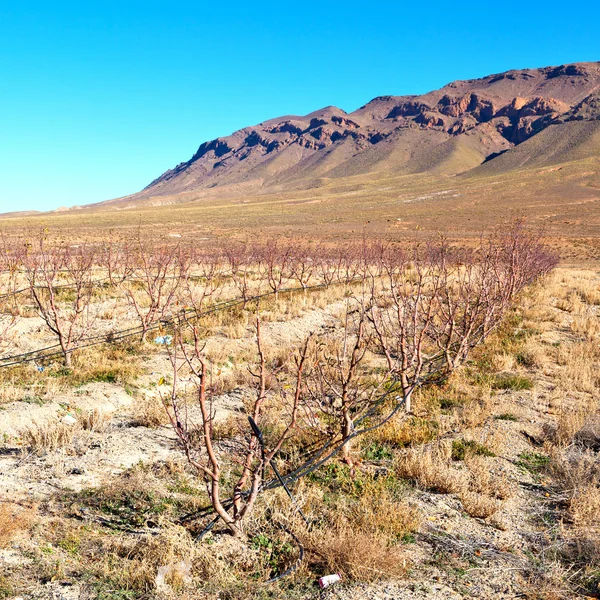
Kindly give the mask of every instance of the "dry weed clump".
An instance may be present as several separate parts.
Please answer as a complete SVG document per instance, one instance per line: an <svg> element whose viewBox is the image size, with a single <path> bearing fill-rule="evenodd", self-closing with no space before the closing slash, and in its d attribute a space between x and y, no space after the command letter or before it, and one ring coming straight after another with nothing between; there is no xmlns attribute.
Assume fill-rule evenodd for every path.
<svg viewBox="0 0 600 600"><path fill-rule="evenodd" d="M578 448L573 446L565 449L556 449L551 456L549 467L550 473L562 492L566 495L567 514L575 526L580 527L597 526L600 522L600 459L596 453L590 450Z"/></svg>
<svg viewBox="0 0 600 600"><path fill-rule="evenodd" d="M559 414L555 425L546 425L544 428L545 439L558 446L565 447L576 441L578 434L584 430L586 424L591 424L595 415L591 406L575 406L567 407L562 404L559 407Z"/></svg>
<svg viewBox="0 0 600 600"><path fill-rule="evenodd" d="M549 365L550 361L546 346L538 341L536 338L533 337L526 340L516 358L518 363L524 367L543 370Z"/></svg>
<svg viewBox="0 0 600 600"><path fill-rule="evenodd" d="M409 446L414 446L424 444L430 442L438 436L439 425L436 421L429 419L415 416L407 418L406 415L397 414L381 428L375 430L364 439L366 444L375 443L395 448L403 448Z"/></svg>
<svg viewBox="0 0 600 600"><path fill-rule="evenodd" d="M600 522L600 482L590 482L579 487L574 490L569 500L568 512L575 526L578 527L598 526Z"/></svg>
<svg viewBox="0 0 600 600"><path fill-rule="evenodd" d="M572 600L573 596L573 587L570 583L572 576L569 568L563 565L557 560L544 560L541 564L537 564L524 575L521 578L521 587L523 591L522 597L532 600Z"/></svg>
<svg viewBox="0 0 600 600"><path fill-rule="evenodd" d="M457 494L466 512L471 516L481 518L489 518L503 508L503 501L511 496L509 482L504 475L494 475L491 470L489 461L480 456L469 454L463 457L467 470L460 470L452 466L452 447L439 443L437 445L415 449L411 447L397 462L396 469L398 476L413 479L421 488L448 494Z"/></svg>
<svg viewBox="0 0 600 600"><path fill-rule="evenodd" d="M66 374L68 381L71 385L79 385L91 382L99 382L121 384L128 384L134 381L143 371L139 354L140 350L139 345L131 344L125 344L113 345L107 345L95 346L78 351L72 356L72 371Z"/></svg>
<svg viewBox="0 0 600 600"><path fill-rule="evenodd" d="M466 490L464 490L459 494L459 498L466 513L475 518L487 519L497 513L502 507L502 501L484 494L479 493Z"/></svg>
<svg viewBox="0 0 600 600"><path fill-rule="evenodd" d="M33 515L33 509L29 508L24 508L19 505L10 502L6 503L2 502L0 505L0 548L5 548L16 535L21 531L28 530L32 523Z"/></svg>
<svg viewBox="0 0 600 600"><path fill-rule="evenodd" d="M501 500L504 500L512 496L512 492L510 484L504 472L497 473L497 468L493 460L484 456L472 455L467 455L464 462L470 474L469 485L470 489L478 493L492 496Z"/></svg>
<svg viewBox="0 0 600 600"><path fill-rule="evenodd" d="M110 424L112 419L112 415L105 411L98 409L94 409L85 412L79 417L79 421L84 430L100 433L106 431Z"/></svg>
<svg viewBox="0 0 600 600"><path fill-rule="evenodd" d="M33 402L41 404L48 399L53 397L67 389L65 382L55 377L49 377L39 371L31 365L25 366L18 366L7 369L6 368L0 369L0 405L6 403L18 401Z"/></svg>
<svg viewBox="0 0 600 600"><path fill-rule="evenodd" d="M310 561L320 572L341 572L349 578L360 581L374 581L388 579L405 575L409 565L406 557L406 553L402 546L390 546L386 534L360 530L348 525L340 525L326 531L321 530L313 532L303 540L306 549L316 556Z"/></svg>
<svg viewBox="0 0 600 600"><path fill-rule="evenodd" d="M33 422L21 432L21 438L24 445L32 451L41 454L70 446L73 442L80 428L77 424L68 424L61 422L50 421L52 422L41 423Z"/></svg>
<svg viewBox="0 0 600 600"><path fill-rule="evenodd" d="M366 485L363 490L358 502L352 502L344 511L344 516L341 522L335 525L350 525L356 529L386 534L389 540L399 541L419 529L422 518L420 512L403 498L399 498L384 487L376 485Z"/></svg>
<svg viewBox="0 0 600 600"><path fill-rule="evenodd" d="M148 594L156 591L157 583L164 588L157 590L179 593L191 582L191 575L196 554L196 547L189 533L184 528L172 525L161 529L159 534L155 536L149 535L133 537L117 536L105 536L95 541L94 547L86 548L86 552L91 554L90 558L95 555L97 559L88 561L88 579L96 579L96 588L108 592L112 589ZM163 583L157 577L161 567L166 576Z"/></svg>
<svg viewBox="0 0 600 600"><path fill-rule="evenodd" d="M576 317L572 320L570 325L572 332L588 341L596 341L600 335L600 323L597 314L587 314Z"/></svg>
<svg viewBox="0 0 600 600"><path fill-rule="evenodd" d="M574 386L576 390L593 394L597 392L600 381L600 373L597 366L600 358L600 347L594 342L586 341L565 345L561 345L558 349L556 360L558 364L564 367L560 383L562 388L566 390L572 390Z"/></svg>
<svg viewBox="0 0 600 600"><path fill-rule="evenodd" d="M452 413L453 419L458 429L469 429L477 427L486 422L493 414L495 403L491 388L486 384L479 386L473 386L470 395L466 397L465 402L460 406L455 408Z"/></svg>
<svg viewBox="0 0 600 600"><path fill-rule="evenodd" d="M135 423L139 426L151 428L155 428L168 425L170 421L163 399L159 396L153 394L151 395L144 395L136 399L135 411L134 415Z"/></svg>
<svg viewBox="0 0 600 600"><path fill-rule="evenodd" d="M410 479L414 481L422 488L443 493L458 493L467 486L467 477L465 473L456 469L451 466L451 449L440 443L431 446L409 449L401 455L396 464L396 472L399 477Z"/></svg>

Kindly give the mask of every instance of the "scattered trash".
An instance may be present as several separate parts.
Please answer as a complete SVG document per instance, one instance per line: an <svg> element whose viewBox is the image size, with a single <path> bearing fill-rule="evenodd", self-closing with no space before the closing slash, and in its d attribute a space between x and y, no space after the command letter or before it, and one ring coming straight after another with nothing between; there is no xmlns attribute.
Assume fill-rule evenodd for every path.
<svg viewBox="0 0 600 600"><path fill-rule="evenodd" d="M45 367L43 366L38 366L36 367L38 372L43 372L45 371Z"/></svg>
<svg viewBox="0 0 600 600"><path fill-rule="evenodd" d="M154 339L154 342L159 345L166 345L170 346L172 343L172 339L173 339L171 335L166 335L164 336L159 336Z"/></svg>
<svg viewBox="0 0 600 600"><path fill-rule="evenodd" d="M318 581L319 587L323 589L331 585L336 583L341 580L341 575L338 573L333 574L321 577Z"/></svg>
<svg viewBox="0 0 600 600"><path fill-rule="evenodd" d="M68 414L61 419L62 423L66 425L74 425L77 423L77 419L71 415Z"/></svg>
<svg viewBox="0 0 600 600"><path fill-rule="evenodd" d="M157 571L157 575L155 579L155 586L158 591L173 591L171 584L189 584L192 580L191 572L192 566L191 562L186 560L170 565L160 566Z"/></svg>

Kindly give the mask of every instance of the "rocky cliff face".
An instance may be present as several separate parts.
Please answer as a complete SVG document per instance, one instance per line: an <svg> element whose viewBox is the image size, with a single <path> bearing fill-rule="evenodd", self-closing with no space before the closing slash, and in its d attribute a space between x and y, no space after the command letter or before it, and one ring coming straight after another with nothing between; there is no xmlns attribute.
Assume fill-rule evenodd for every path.
<svg viewBox="0 0 600 600"><path fill-rule="evenodd" d="M571 65L508 72L474 80L452 82L442 89L420 96L381 96L350 114L336 107L328 107L305 116L290 116L243 129L230 136L203 143L191 159L164 173L136 196L141 198L200 190L225 189L232 193L289 186L301 187L315 184L315 177L337 177L382 169L402 171L409 162L413 170L421 158L426 169L426 157L457 145L444 143L451 139L463 141L481 156L481 161L527 140L549 126L574 120L600 120L600 63L580 63Z"/></svg>

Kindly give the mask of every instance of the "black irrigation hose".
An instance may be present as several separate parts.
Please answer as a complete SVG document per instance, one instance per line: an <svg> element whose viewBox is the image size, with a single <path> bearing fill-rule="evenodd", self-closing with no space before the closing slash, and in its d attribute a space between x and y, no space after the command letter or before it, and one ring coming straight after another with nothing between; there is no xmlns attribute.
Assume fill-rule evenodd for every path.
<svg viewBox="0 0 600 600"><path fill-rule="evenodd" d="M143 334L145 332L154 331L166 325L172 325L182 318L198 319L236 306L252 303L279 293L292 293L301 291L327 288L329 286L323 283L310 286L289 288L281 288L277 292L272 291L247 298L238 298L222 302L207 310L199 313L196 309L190 309L184 310L175 315L161 319L152 323L145 330L141 325L117 331L85 338L80 344L70 349L68 353L105 343L114 343L130 337ZM38 360L46 360L63 356L62 351L48 352L58 348L59 344L54 345L20 354L0 358L0 369Z"/></svg>
<svg viewBox="0 0 600 600"><path fill-rule="evenodd" d="M288 528L282 524L276 523L277 527L287 533L294 541L298 547L299 555L295 562L283 572L276 576L266 581L265 584L266 585L274 583L290 575L298 569L302 562L304 557L304 548L301 542L297 536Z"/></svg>

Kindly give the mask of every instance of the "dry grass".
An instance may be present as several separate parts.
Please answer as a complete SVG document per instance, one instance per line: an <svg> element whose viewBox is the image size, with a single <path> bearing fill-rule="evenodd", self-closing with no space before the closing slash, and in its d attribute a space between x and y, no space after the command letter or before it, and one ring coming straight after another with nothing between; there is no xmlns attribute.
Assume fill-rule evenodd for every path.
<svg viewBox="0 0 600 600"><path fill-rule="evenodd" d="M145 395L137 398L135 408L135 422L140 426L154 428L168 425L170 421L164 402L160 396L154 395Z"/></svg>
<svg viewBox="0 0 600 600"><path fill-rule="evenodd" d="M554 561L545 561L534 569L521 578L521 587L523 590L523 597L529 600L571 600L574 598L573 593L573 588L569 581L571 577L570 569L556 560Z"/></svg>
<svg viewBox="0 0 600 600"><path fill-rule="evenodd" d="M555 425L546 425L544 431L546 439L556 445L564 447L573 443L577 435L589 420L593 414L590 410L591 407L573 406L567 407L562 404L559 409L559 414Z"/></svg>
<svg viewBox="0 0 600 600"><path fill-rule="evenodd" d="M579 391L592 394L596 393L600 380L600 373L597 365L600 358L600 349L596 343L587 341L565 345L561 345L558 349L556 362L563 367L560 383L561 387L567 391L574 388Z"/></svg>
<svg viewBox="0 0 600 600"><path fill-rule="evenodd" d="M437 444L432 446L409 449L401 455L396 464L396 473L401 477L413 480L422 488L443 493L458 493L467 486L466 474L452 467L450 461L451 449L447 445Z"/></svg>
<svg viewBox="0 0 600 600"><path fill-rule="evenodd" d="M574 447L569 447L565 449L557 448L551 456L551 461L549 466L550 472L555 482L566 496L567 500L567 512L572 522L579 527L596 525L600 524L600 459L595 452Z"/></svg>
<svg viewBox="0 0 600 600"><path fill-rule="evenodd" d="M79 418L79 421L84 430L87 430L93 432L104 432L110 425L112 418L111 414L99 409L94 409L83 413Z"/></svg>
<svg viewBox="0 0 600 600"><path fill-rule="evenodd" d="M32 523L33 517L33 509L29 508L24 508L17 504L1 502L0 505L0 548L5 548L16 535L20 532L28 530Z"/></svg>
<svg viewBox="0 0 600 600"><path fill-rule="evenodd" d="M25 428L21 433L21 437L24 445L32 451L41 454L70 446L73 442L80 428L76 425L70 425L60 422L39 423L34 422Z"/></svg>
<svg viewBox="0 0 600 600"><path fill-rule="evenodd" d="M386 534L358 530L351 526L341 526L323 531L316 531L303 539L306 549L315 555L315 559L311 561L319 571L326 573L340 572L348 578L360 581L373 581L401 577L405 574L409 566L405 550L400 546L390 546Z"/></svg>
<svg viewBox="0 0 600 600"><path fill-rule="evenodd" d="M430 419L418 417L411 417L407 418L406 415L397 414L394 418L365 438L366 445L371 441L396 448L402 448L408 446L424 444L433 440L438 435L438 425L436 421Z"/></svg>
<svg viewBox="0 0 600 600"><path fill-rule="evenodd" d="M42 403L65 391L68 388L65 382L53 377L49 377L37 371L33 365L16 366L9 369L0 369L0 405L9 402L21 401Z"/></svg>
<svg viewBox="0 0 600 600"><path fill-rule="evenodd" d="M79 385L91 382L102 382L120 384L128 384L134 381L142 372L142 367L140 359L140 353L142 349L136 342L122 345L99 345L73 353L73 360L72 372L66 374L68 381L71 385Z"/></svg>
<svg viewBox="0 0 600 600"><path fill-rule="evenodd" d="M576 527L586 527L593 526L597 527L600 523L600 482L591 482L575 488L569 500L568 512L573 522Z"/></svg>
<svg viewBox="0 0 600 600"><path fill-rule="evenodd" d="M487 495L481 494L463 489L459 495L460 500L466 513L472 517L486 519L497 513L502 507L502 502Z"/></svg>

